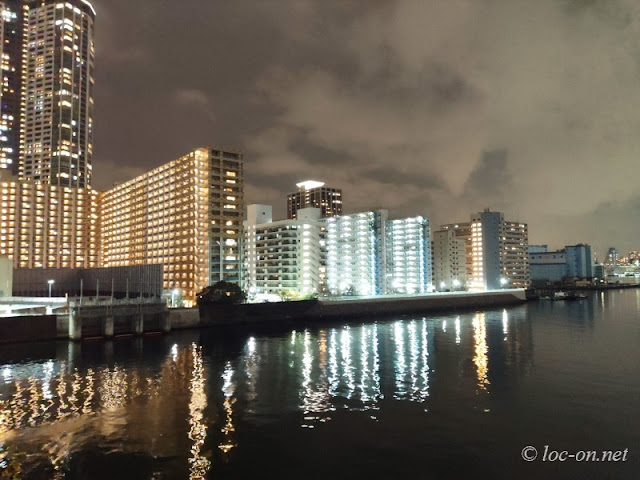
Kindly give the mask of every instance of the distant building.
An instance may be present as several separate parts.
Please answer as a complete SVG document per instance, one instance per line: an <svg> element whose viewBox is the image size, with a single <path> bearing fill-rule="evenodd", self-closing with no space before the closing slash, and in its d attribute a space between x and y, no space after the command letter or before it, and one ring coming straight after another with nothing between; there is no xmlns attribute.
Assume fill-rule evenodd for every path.
<svg viewBox="0 0 640 480"><path fill-rule="evenodd" d="M324 183L310 180L303 182L297 184L298 192L292 193L287 196L287 219L293 219L297 218L297 210L305 208L320 208L322 218L326 218L342 214L342 191L338 189L326 187Z"/></svg>
<svg viewBox="0 0 640 480"><path fill-rule="evenodd" d="M590 279L594 278L594 271L591 247L585 244L578 244L580 245L568 246L559 251L529 252L529 258L531 274L531 280L535 282L559 282L569 278L580 279Z"/></svg>
<svg viewBox="0 0 640 480"><path fill-rule="evenodd" d="M327 288L332 295L378 295L386 293L385 282L385 230L388 213L385 209L328 218L326 222L327 236Z"/></svg>
<svg viewBox="0 0 640 480"><path fill-rule="evenodd" d="M458 238L465 242L467 271L469 288L476 290L508 288L526 288L530 282L528 251L528 225L520 222L504 220L504 214L487 209L483 212L472 215L471 222L443 225L441 230L453 230Z"/></svg>
<svg viewBox="0 0 640 480"><path fill-rule="evenodd" d="M250 297L268 294L277 295L289 294L296 295L306 295L319 292L320 287L321 248L320 241L320 222L321 211L317 208L307 208L298 210L296 219L272 221L272 207L268 205L248 205L247 210L247 219L245 223L244 261L245 265L244 285Z"/></svg>
<svg viewBox="0 0 640 480"><path fill-rule="evenodd" d="M528 249L528 253L544 253L548 251L548 245L529 245Z"/></svg>
<svg viewBox="0 0 640 480"><path fill-rule="evenodd" d="M467 281L466 256L465 240L457 237L454 230L443 230L433 233L433 278L434 288L439 291L458 290L466 289Z"/></svg>
<svg viewBox="0 0 640 480"><path fill-rule="evenodd" d="M432 290L431 245L429 223L428 219L420 216L411 218L388 220L385 227L386 241L386 293L391 294L410 294L427 293Z"/></svg>
<svg viewBox="0 0 640 480"><path fill-rule="evenodd" d="M106 267L153 264L164 265L164 290L179 290L187 305L193 302L198 291L220 280L241 284L241 249L244 200L243 153L236 150L211 147L196 149L188 154L120 185L102 194L100 216L102 241L101 252L101 265Z"/></svg>
<svg viewBox="0 0 640 480"><path fill-rule="evenodd" d="M616 248L614 247L609 248L609 249L604 262L603 263L604 266L613 267L617 266L619 258L618 257L618 252Z"/></svg>

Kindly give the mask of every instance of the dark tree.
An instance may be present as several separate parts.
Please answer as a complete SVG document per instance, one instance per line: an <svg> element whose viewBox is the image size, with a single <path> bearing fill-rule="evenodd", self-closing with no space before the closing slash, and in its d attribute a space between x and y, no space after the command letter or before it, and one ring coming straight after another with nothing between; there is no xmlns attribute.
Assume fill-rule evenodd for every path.
<svg viewBox="0 0 640 480"><path fill-rule="evenodd" d="M245 294L237 284L224 281L220 281L208 287L207 287L197 295L197 301L198 305L210 303L217 304L225 304L229 305L242 303L245 299Z"/></svg>

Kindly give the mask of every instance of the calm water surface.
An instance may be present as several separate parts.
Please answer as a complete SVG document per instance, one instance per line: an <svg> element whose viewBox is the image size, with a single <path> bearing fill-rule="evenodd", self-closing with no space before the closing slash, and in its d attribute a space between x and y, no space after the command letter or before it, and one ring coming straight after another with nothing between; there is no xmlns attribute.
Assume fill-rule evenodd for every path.
<svg viewBox="0 0 640 480"><path fill-rule="evenodd" d="M456 315L405 317L346 325L332 324L273 335L208 331L77 345L64 343L0 347L0 479L237 479L241 478L312 479L418 478L423 479L491 478L495 479L548 478L640 479L640 289L595 293L590 299L577 302L539 302L508 309ZM523 461L520 451L530 444L542 454L545 444L552 450L628 450L626 462L598 463Z"/></svg>

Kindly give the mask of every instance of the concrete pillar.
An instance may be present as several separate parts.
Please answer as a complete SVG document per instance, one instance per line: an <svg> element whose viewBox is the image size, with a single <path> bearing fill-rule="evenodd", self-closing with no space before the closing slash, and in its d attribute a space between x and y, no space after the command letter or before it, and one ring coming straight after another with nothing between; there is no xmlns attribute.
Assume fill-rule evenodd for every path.
<svg viewBox="0 0 640 480"><path fill-rule="evenodd" d="M78 341L82 340L82 319L77 309L73 308L70 308L69 313L69 338L74 341Z"/></svg>
<svg viewBox="0 0 640 480"><path fill-rule="evenodd" d="M112 338L114 335L114 317L112 316L107 316L103 321L102 330L103 336L107 338Z"/></svg>
<svg viewBox="0 0 640 480"><path fill-rule="evenodd" d="M171 330L171 319L169 311L165 311L160 314L161 315L160 326L162 332L165 333L169 333Z"/></svg>
<svg viewBox="0 0 640 480"><path fill-rule="evenodd" d="M132 328L134 336L135 335L142 335L144 332L144 314L141 312L139 312L134 315Z"/></svg>

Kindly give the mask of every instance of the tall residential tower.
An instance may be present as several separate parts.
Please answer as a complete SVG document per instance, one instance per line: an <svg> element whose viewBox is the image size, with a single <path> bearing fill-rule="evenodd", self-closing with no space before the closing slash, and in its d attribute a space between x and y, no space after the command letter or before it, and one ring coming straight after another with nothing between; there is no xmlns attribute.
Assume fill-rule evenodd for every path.
<svg viewBox="0 0 640 480"><path fill-rule="evenodd" d="M21 123L21 147L20 176L36 182L68 187L86 187L91 186L93 141L94 81L94 28L95 10L87 0L27 0L24 9L24 42L22 73L23 103Z"/></svg>
<svg viewBox="0 0 640 480"><path fill-rule="evenodd" d="M0 56L1 60L0 81L0 168L7 169L16 175L18 172L20 144L20 125L21 105L24 19L23 15L22 0L0 0Z"/></svg>

